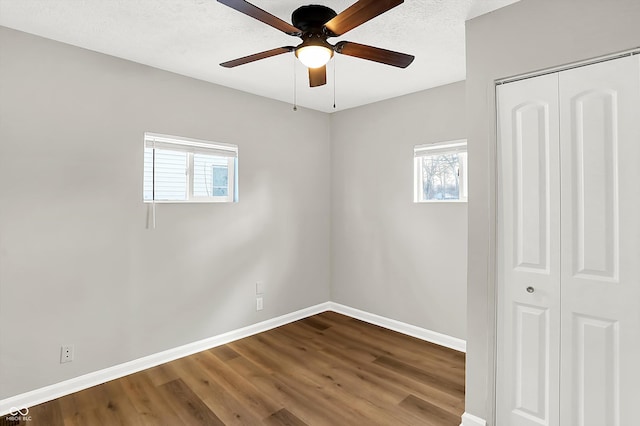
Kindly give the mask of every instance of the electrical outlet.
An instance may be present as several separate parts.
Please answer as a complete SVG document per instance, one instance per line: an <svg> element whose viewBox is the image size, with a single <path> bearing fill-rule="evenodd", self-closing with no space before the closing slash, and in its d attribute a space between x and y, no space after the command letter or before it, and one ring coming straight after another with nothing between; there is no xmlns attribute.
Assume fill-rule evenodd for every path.
<svg viewBox="0 0 640 426"><path fill-rule="evenodd" d="M257 282L256 283L256 295L261 295L265 293L265 286L263 281L259 281Z"/></svg>
<svg viewBox="0 0 640 426"><path fill-rule="evenodd" d="M73 361L74 353L74 346L72 345L64 345L61 347L60 362L61 363L66 363L71 362Z"/></svg>
<svg viewBox="0 0 640 426"><path fill-rule="evenodd" d="M257 297L256 300L256 311L264 310L263 309L263 298L261 297Z"/></svg>

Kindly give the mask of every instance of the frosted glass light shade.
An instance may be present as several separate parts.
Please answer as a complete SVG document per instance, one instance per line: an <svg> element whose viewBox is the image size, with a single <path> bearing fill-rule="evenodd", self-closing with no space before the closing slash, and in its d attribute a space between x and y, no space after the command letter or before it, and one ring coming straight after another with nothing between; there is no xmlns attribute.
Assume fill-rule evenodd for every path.
<svg viewBox="0 0 640 426"><path fill-rule="evenodd" d="M330 60L333 55L333 51L327 47L311 45L302 47L296 50L296 55L303 64L309 68L316 68L320 67L324 65Z"/></svg>

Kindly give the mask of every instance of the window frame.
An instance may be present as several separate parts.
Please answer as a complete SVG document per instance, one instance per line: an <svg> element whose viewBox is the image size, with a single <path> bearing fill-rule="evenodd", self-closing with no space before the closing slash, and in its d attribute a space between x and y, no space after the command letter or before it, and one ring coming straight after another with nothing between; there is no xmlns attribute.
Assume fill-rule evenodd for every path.
<svg viewBox="0 0 640 426"><path fill-rule="evenodd" d="M414 203L444 203L448 202L459 203L464 203L468 202L468 164L467 139L454 140L416 145L414 147ZM422 163L424 158L438 155L457 154L464 154L458 158L459 164L458 177L459 199L424 199L424 179Z"/></svg>
<svg viewBox="0 0 640 426"><path fill-rule="evenodd" d="M155 176L155 150L181 152L187 155L185 164L186 198L177 200L163 199L156 199L153 180L152 181L152 199L144 199L146 181L143 175L143 203L232 203L238 201L237 184L237 171L238 145L221 143L189 138L145 132L143 147L143 156L150 148L154 157L152 171ZM228 196L194 196L194 158L196 154L227 158L228 182Z"/></svg>

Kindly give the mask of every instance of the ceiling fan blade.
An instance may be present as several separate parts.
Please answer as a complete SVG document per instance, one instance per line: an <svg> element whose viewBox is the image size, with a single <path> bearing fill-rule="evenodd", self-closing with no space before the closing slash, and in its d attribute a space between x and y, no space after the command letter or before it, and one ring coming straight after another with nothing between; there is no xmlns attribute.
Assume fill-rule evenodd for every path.
<svg viewBox="0 0 640 426"><path fill-rule="evenodd" d="M342 41L335 44L334 50L339 53L359 58L373 61L402 68L408 67L413 61L415 57L411 55L366 45L346 41Z"/></svg>
<svg viewBox="0 0 640 426"><path fill-rule="evenodd" d="M309 68L309 79L310 87L315 87L327 84L326 83L326 65L316 68Z"/></svg>
<svg viewBox="0 0 640 426"><path fill-rule="evenodd" d="M287 34L294 36L298 36L302 34L300 30L292 25L271 14L244 0L217 0L221 3L271 26Z"/></svg>
<svg viewBox="0 0 640 426"><path fill-rule="evenodd" d="M248 63L262 59L290 52L296 48L289 46L277 48L236 59L222 63L220 65L227 68L231 68Z"/></svg>
<svg viewBox="0 0 640 426"><path fill-rule="evenodd" d="M337 36L341 35L383 13L401 4L405 0L360 0L327 22L324 27L333 35Z"/></svg>

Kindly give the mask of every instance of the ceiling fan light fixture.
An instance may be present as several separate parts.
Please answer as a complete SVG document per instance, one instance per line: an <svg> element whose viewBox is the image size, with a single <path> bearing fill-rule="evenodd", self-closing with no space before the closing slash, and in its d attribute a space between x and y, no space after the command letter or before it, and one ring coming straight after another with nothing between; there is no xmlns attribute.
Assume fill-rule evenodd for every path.
<svg viewBox="0 0 640 426"><path fill-rule="evenodd" d="M333 55L333 50L327 47L319 45L305 45L307 46L302 46L296 49L295 53L299 60L308 68L317 68L326 65Z"/></svg>

